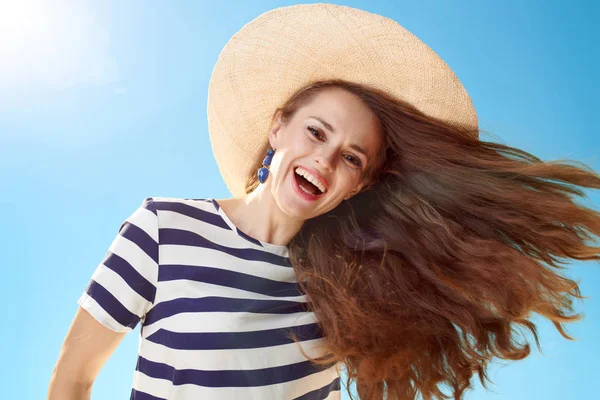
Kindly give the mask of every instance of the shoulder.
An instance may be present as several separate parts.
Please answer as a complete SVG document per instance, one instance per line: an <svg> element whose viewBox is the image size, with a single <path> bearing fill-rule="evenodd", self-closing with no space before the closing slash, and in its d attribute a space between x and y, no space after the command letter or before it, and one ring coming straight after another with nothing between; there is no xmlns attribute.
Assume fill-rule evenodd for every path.
<svg viewBox="0 0 600 400"><path fill-rule="evenodd" d="M192 198L166 197L154 196L145 198L142 204L143 207L153 210L160 211L166 211L173 210L171 211L190 209L197 209L216 212L218 209L215 202L210 198Z"/></svg>
<svg viewBox="0 0 600 400"><path fill-rule="evenodd" d="M143 206L156 214L161 228L180 228L184 226L188 229L193 228L199 222L206 223L211 226L226 227L219 214L219 205L213 198L193 198L165 197L155 196L146 198L143 203Z"/></svg>

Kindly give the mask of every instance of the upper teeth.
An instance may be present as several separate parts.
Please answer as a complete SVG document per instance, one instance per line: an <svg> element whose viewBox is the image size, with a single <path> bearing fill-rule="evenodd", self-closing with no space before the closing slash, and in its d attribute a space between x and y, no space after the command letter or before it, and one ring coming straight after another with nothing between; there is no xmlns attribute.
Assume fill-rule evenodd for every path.
<svg viewBox="0 0 600 400"><path fill-rule="evenodd" d="M323 184L315 177L306 170L301 167L298 167L295 172L300 175L302 176L312 183L324 194L326 190Z"/></svg>

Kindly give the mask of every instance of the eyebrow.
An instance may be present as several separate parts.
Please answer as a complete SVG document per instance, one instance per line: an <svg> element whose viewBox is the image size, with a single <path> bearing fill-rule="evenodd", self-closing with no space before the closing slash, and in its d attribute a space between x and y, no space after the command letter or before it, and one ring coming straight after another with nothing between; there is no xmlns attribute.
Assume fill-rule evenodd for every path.
<svg viewBox="0 0 600 400"><path fill-rule="evenodd" d="M317 120L323 124L327 129L333 133L335 133L335 131L333 127L328 123L322 119L318 117L314 116L309 117ZM350 147L355 150L361 153L368 159L368 154L366 150L362 147L356 144L351 144Z"/></svg>

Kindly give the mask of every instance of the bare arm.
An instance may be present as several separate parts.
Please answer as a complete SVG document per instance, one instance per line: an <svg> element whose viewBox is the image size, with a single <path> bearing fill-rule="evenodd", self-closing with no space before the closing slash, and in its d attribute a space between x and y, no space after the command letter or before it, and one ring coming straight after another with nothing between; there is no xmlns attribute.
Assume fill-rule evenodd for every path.
<svg viewBox="0 0 600 400"><path fill-rule="evenodd" d="M116 332L107 328L94 319L87 311L79 306L63 344L49 384L48 400L61 400L65 399L80 400L90 400L92 385L102 367L113 353L124 336L125 332Z"/></svg>

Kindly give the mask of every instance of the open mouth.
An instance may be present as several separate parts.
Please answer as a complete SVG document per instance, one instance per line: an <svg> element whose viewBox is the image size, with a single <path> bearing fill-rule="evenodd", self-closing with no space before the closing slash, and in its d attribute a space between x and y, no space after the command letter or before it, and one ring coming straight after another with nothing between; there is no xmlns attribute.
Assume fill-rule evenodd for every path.
<svg viewBox="0 0 600 400"><path fill-rule="evenodd" d="M295 171L294 172L294 176L301 190L310 195L314 196L318 196L322 194L324 193L314 184L305 178L304 176L300 175Z"/></svg>

